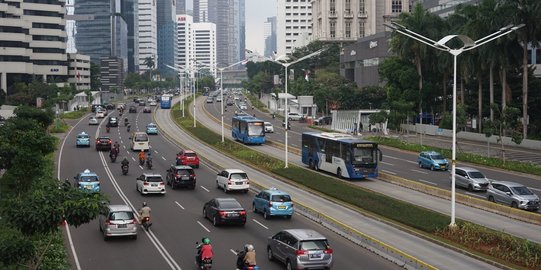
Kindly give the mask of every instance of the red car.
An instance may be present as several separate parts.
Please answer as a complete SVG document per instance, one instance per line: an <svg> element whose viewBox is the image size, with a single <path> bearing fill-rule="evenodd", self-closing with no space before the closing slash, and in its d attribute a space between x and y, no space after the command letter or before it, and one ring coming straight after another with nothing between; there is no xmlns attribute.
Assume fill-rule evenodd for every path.
<svg viewBox="0 0 541 270"><path fill-rule="evenodd" d="M191 150L181 150L177 155L176 160L176 164L179 165L184 165L191 166L197 168L199 168L200 161L199 158L195 152Z"/></svg>

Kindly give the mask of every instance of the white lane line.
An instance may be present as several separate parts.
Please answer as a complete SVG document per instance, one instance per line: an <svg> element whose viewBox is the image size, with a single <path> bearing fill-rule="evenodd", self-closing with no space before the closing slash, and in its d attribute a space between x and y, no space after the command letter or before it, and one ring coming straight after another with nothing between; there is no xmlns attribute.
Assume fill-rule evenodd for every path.
<svg viewBox="0 0 541 270"><path fill-rule="evenodd" d="M201 188L208 192L210 192L208 189L203 186L200 186Z"/></svg>
<svg viewBox="0 0 541 270"><path fill-rule="evenodd" d="M120 143L123 144L123 140L121 140ZM119 131L119 133L120 133L120 132ZM125 147L125 146L124 145L124 147Z"/></svg>
<svg viewBox="0 0 541 270"><path fill-rule="evenodd" d="M427 183L428 184L437 186L439 184L431 182L426 180L420 179L418 180L424 183Z"/></svg>
<svg viewBox="0 0 541 270"><path fill-rule="evenodd" d="M412 171L424 174L429 174L427 172L414 169L411 169L411 171Z"/></svg>
<svg viewBox="0 0 541 270"><path fill-rule="evenodd" d="M144 169L140 164L139 167L142 169L140 170L144 170Z"/></svg>
<svg viewBox="0 0 541 270"><path fill-rule="evenodd" d="M291 145L297 147L297 145L292 143Z"/></svg>
<svg viewBox="0 0 541 270"><path fill-rule="evenodd" d="M541 189L534 188L532 187L527 187L530 189L538 191L541 191Z"/></svg>
<svg viewBox="0 0 541 270"><path fill-rule="evenodd" d="M236 257L237 253L235 250L231 249L230 250Z"/></svg>
<svg viewBox="0 0 541 270"><path fill-rule="evenodd" d="M466 192L467 195L468 193L468 195L477 197L481 198L485 198L485 197L478 194L473 193L469 192Z"/></svg>
<svg viewBox="0 0 541 270"><path fill-rule="evenodd" d="M135 161L135 158L133 157L130 158L134 161Z"/></svg>
<svg viewBox="0 0 541 270"><path fill-rule="evenodd" d="M258 221L254 219L252 219L255 223L259 224L259 225L268 230L269 228Z"/></svg>
<svg viewBox="0 0 541 270"><path fill-rule="evenodd" d="M155 150L154 151L157 155L159 152Z"/></svg>
<svg viewBox="0 0 541 270"><path fill-rule="evenodd" d="M392 159L405 161L413 164L417 164L418 163L413 161L407 160L405 160L402 158L395 157L386 155L385 158L390 158Z"/></svg>
<svg viewBox="0 0 541 270"><path fill-rule="evenodd" d="M180 208L184 210L185 209L181 204L176 201L175 202Z"/></svg>
<svg viewBox="0 0 541 270"><path fill-rule="evenodd" d="M161 158L164 160L166 160L166 158L162 156Z"/></svg>
<svg viewBox="0 0 541 270"><path fill-rule="evenodd" d="M198 224L204 229L208 232L210 232L210 230L205 227L200 221L197 221Z"/></svg>
<svg viewBox="0 0 541 270"><path fill-rule="evenodd" d="M384 172L394 175L398 174L396 173L391 171L385 170L381 170Z"/></svg>
<svg viewBox="0 0 541 270"><path fill-rule="evenodd" d="M380 161L379 163L391 166L394 166L394 164Z"/></svg>

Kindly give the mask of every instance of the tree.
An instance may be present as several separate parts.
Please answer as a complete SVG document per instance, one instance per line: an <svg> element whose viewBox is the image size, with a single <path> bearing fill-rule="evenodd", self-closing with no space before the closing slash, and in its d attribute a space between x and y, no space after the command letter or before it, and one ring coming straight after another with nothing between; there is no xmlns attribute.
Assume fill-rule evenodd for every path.
<svg viewBox="0 0 541 270"><path fill-rule="evenodd" d="M101 87L101 66L97 64L95 64L91 62L90 73L90 77L91 83L90 81L91 87L91 89L95 91L99 90Z"/></svg>
<svg viewBox="0 0 541 270"><path fill-rule="evenodd" d="M519 118L521 114L519 109L511 106L505 106L502 111L499 106L493 104L493 110L495 113L495 117L494 121L486 121L484 131L486 135L494 135L498 136L498 142L501 143L501 158L504 163L506 162L505 149L503 138L506 134L506 132L510 132L511 134L512 141L519 145L522 142L523 138L520 128L520 123Z"/></svg>
<svg viewBox="0 0 541 270"><path fill-rule="evenodd" d="M14 114L19 118L32 119L36 121L40 126L44 131L48 126L52 124L54 120L54 114L50 108L43 110L34 107L26 106L19 106L14 110Z"/></svg>

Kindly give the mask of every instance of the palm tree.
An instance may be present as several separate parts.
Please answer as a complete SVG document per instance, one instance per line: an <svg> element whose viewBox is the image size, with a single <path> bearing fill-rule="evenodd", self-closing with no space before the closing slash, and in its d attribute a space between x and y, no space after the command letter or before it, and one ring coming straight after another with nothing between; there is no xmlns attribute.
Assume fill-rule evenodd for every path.
<svg viewBox="0 0 541 270"><path fill-rule="evenodd" d="M152 70L153 70L155 66L155 61L154 63L153 57L149 57L151 56L144 58L144 65L146 65L149 70L149 81L152 81L151 76Z"/></svg>

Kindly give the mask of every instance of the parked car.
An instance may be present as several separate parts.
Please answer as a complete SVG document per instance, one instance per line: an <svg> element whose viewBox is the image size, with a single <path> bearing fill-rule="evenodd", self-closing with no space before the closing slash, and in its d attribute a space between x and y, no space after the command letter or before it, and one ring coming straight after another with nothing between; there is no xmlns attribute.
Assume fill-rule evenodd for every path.
<svg viewBox="0 0 541 270"><path fill-rule="evenodd" d="M197 154L192 150L181 150L177 155L176 159L177 161L177 165L184 165L191 166L197 168L199 168L200 164L200 160Z"/></svg>
<svg viewBox="0 0 541 270"><path fill-rule="evenodd" d="M161 175L160 174L144 173L136 179L137 181L136 185L136 189L143 195L151 193L156 193L164 195L166 193L165 184Z"/></svg>
<svg viewBox="0 0 541 270"><path fill-rule="evenodd" d="M137 237L137 232L138 224L137 220L133 211L129 206L125 205L108 205L105 211L100 214L99 221L99 230L103 233L103 237L105 241L109 239L109 237L114 237L129 236L135 240Z"/></svg>
<svg viewBox="0 0 541 270"><path fill-rule="evenodd" d="M90 147L90 137L87 133L83 132L81 132L81 133L77 135L76 140L76 147Z"/></svg>
<svg viewBox="0 0 541 270"><path fill-rule="evenodd" d="M314 121L315 126L316 125L330 125L332 122L332 116L323 116L318 118Z"/></svg>
<svg viewBox="0 0 541 270"><path fill-rule="evenodd" d="M267 252L268 259L273 260L275 259L285 264L287 269L331 269L333 265L333 252L325 236L311 229L287 229L279 232L268 239Z"/></svg>
<svg viewBox="0 0 541 270"><path fill-rule="evenodd" d="M95 192L100 192L101 188L100 187L100 183L98 175L96 173L92 172L88 169L86 169L82 172L77 174L74 178L75 182L74 181L74 186L78 188L86 191Z"/></svg>
<svg viewBox="0 0 541 270"><path fill-rule="evenodd" d="M146 133L149 135L157 135L158 133L158 129L157 125L153 123L149 123L146 127Z"/></svg>
<svg viewBox="0 0 541 270"><path fill-rule="evenodd" d="M290 195L285 192L278 190L275 188L270 188L270 189L262 191L255 196L253 200L252 207L254 213L261 212L266 220L267 219L272 216L284 216L287 218L291 218L294 212L293 203L291 199Z"/></svg>
<svg viewBox="0 0 541 270"><path fill-rule="evenodd" d="M521 184L507 181L492 181L489 186L487 192L487 199L492 202L495 202L503 204L508 205L514 208L518 208L526 210L537 211L540 207L539 197L530 190L525 186Z"/></svg>
<svg viewBox="0 0 541 270"><path fill-rule="evenodd" d="M217 174L216 184L218 188L222 188L224 191L226 193L233 190L240 190L247 193L249 189L249 179L247 175L244 171L237 169L226 169Z"/></svg>
<svg viewBox="0 0 541 270"><path fill-rule="evenodd" d="M269 122L264 122L264 132L267 133L273 133L274 131L273 125Z"/></svg>
<svg viewBox="0 0 541 270"><path fill-rule="evenodd" d="M147 106L146 105L143 109L143 113L151 113L151 108Z"/></svg>
<svg viewBox="0 0 541 270"><path fill-rule="evenodd" d="M288 120L291 121L300 121L303 117L304 116L300 114L295 112L289 112L288 115Z"/></svg>
<svg viewBox="0 0 541 270"><path fill-rule="evenodd" d="M203 217L210 219L215 227L221 224L231 223L243 225L246 223L246 218L247 214L246 211L236 199L232 198L215 198L204 204L203 210Z"/></svg>
<svg viewBox="0 0 541 270"><path fill-rule="evenodd" d="M193 168L189 166L181 165L171 165L171 167L167 170L167 174L166 179L167 185L170 185L173 190L179 187L187 187L191 189L195 189L196 183L196 176Z"/></svg>
<svg viewBox="0 0 541 270"><path fill-rule="evenodd" d="M109 137L103 136L101 136L96 139L96 150L101 151L110 151L111 149L112 141Z"/></svg>
<svg viewBox="0 0 541 270"><path fill-rule="evenodd" d="M420 168L429 168L432 170L448 170L448 162L442 155L437 152L433 151L424 151L419 154L418 160L418 164Z"/></svg>
<svg viewBox="0 0 541 270"><path fill-rule="evenodd" d="M137 111L136 107L132 105L132 106L129 107L129 113L137 113Z"/></svg>
<svg viewBox="0 0 541 270"><path fill-rule="evenodd" d="M468 189L469 192L476 191L485 191L488 189L489 181L483 173L476 169L467 167L455 167L455 185L464 188Z"/></svg>
<svg viewBox="0 0 541 270"><path fill-rule="evenodd" d="M118 127L118 118L116 117L109 117L108 122L109 126L112 127Z"/></svg>
<svg viewBox="0 0 541 270"><path fill-rule="evenodd" d="M89 125L98 125L99 123L98 119L94 116L90 116L92 117L89 117Z"/></svg>

